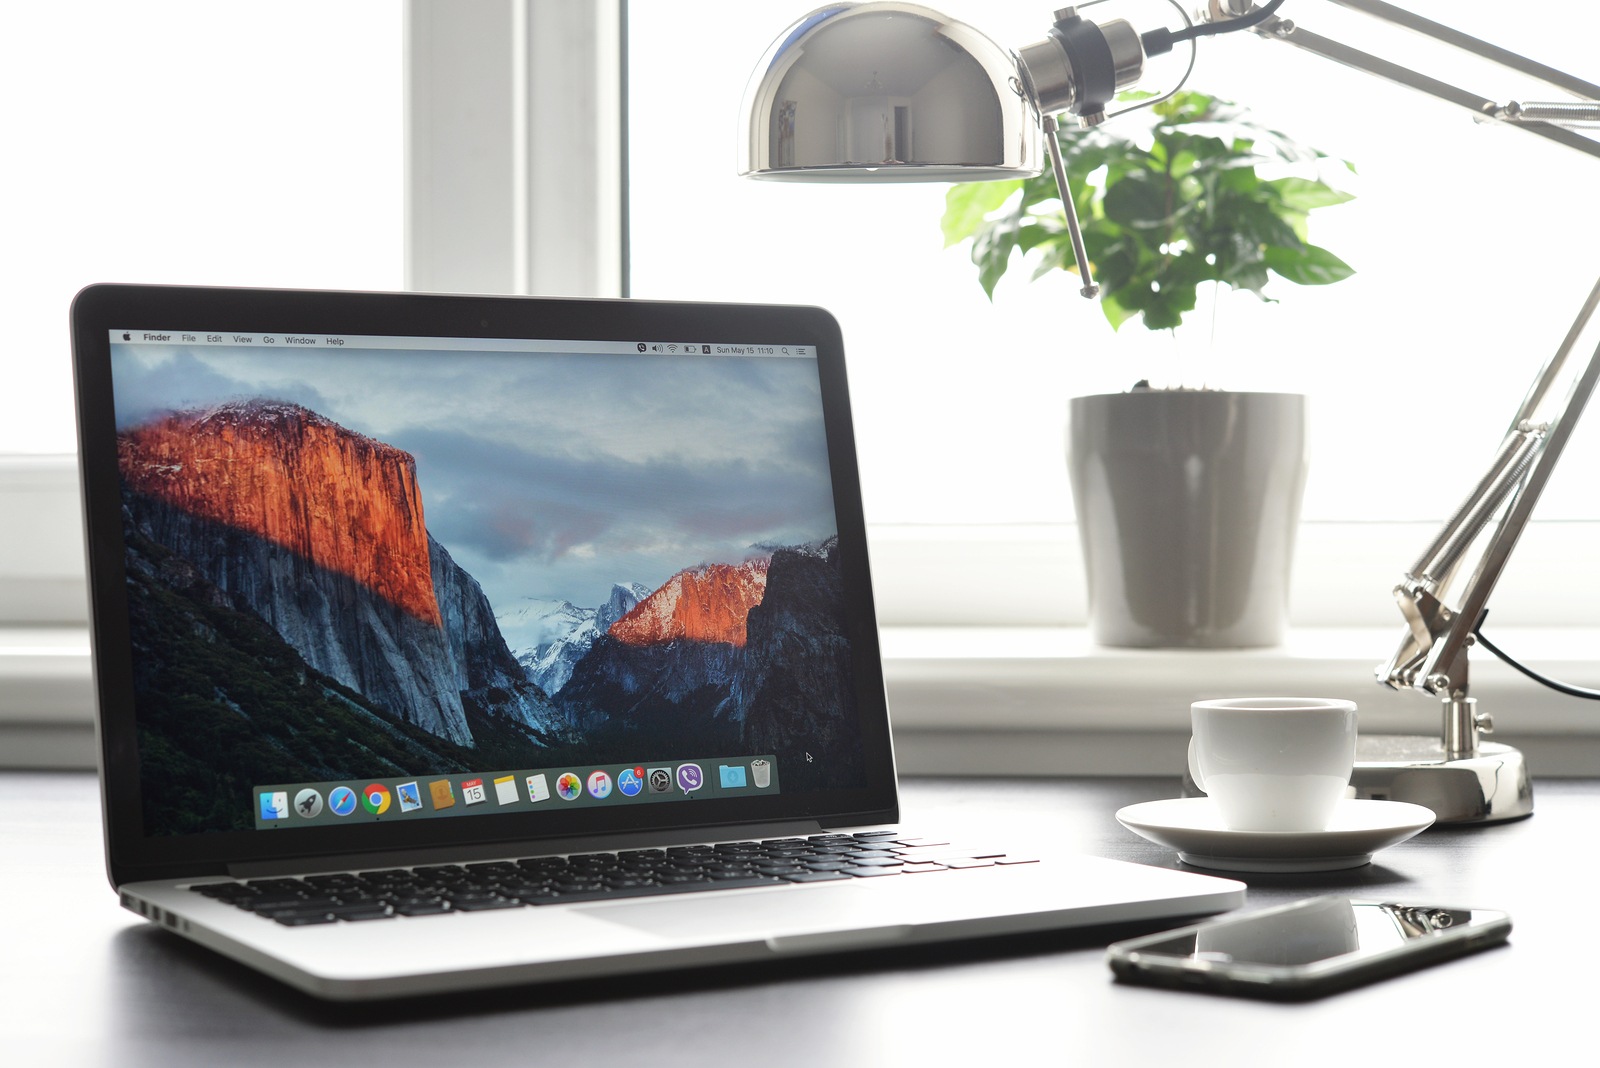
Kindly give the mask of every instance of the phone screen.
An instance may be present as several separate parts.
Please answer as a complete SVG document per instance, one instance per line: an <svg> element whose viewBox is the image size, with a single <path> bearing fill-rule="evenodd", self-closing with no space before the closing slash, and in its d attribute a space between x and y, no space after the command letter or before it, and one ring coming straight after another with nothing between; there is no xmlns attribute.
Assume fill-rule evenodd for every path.
<svg viewBox="0 0 1600 1068"><path fill-rule="evenodd" d="M1325 897L1116 944L1108 951L1108 960L1120 978L1267 995L1302 995L1408 969L1504 940L1510 929L1509 917L1498 911L1350 900L1342 897Z"/></svg>

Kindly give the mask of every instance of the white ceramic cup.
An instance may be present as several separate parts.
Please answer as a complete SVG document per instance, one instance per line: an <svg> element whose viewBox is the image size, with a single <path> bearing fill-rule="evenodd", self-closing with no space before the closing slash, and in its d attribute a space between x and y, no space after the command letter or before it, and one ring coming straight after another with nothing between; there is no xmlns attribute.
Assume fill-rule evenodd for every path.
<svg viewBox="0 0 1600 1068"><path fill-rule="evenodd" d="M1351 779L1357 730L1356 703L1340 699L1310 698L1230 698L1197 702L1191 705L1192 734L1188 756L1189 771L1197 786L1216 803L1227 829L1247 831L1318 831L1326 828Z"/></svg>

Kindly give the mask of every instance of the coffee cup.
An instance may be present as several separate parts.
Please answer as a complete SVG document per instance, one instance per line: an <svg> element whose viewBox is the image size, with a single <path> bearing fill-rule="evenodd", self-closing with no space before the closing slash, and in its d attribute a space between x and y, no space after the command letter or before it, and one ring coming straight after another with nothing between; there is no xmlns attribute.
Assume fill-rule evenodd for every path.
<svg viewBox="0 0 1600 1068"><path fill-rule="evenodd" d="M1229 698L1196 702L1191 707L1192 734L1188 756L1189 771L1197 786L1215 802L1225 826L1232 831L1319 831L1326 828L1340 800L1345 797L1353 768L1358 719L1354 701L1320 698Z"/></svg>

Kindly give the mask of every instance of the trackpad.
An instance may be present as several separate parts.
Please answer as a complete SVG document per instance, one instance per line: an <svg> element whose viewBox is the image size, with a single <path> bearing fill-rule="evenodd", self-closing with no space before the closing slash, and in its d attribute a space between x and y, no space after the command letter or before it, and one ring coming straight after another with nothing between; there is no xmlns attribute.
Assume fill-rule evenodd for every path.
<svg viewBox="0 0 1600 1068"><path fill-rule="evenodd" d="M799 887L791 890L695 895L583 908L586 915L672 940L711 944L735 942L765 941L777 948L794 936L821 933L841 945L870 941L891 941L911 932L901 909L885 908L888 898L900 895L861 894L858 887L848 885Z"/></svg>

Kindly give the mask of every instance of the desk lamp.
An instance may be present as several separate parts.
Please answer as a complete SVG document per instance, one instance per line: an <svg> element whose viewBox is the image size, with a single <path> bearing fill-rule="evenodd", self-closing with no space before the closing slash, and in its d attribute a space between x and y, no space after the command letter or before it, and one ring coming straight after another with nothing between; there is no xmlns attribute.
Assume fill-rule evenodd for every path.
<svg viewBox="0 0 1600 1068"><path fill-rule="evenodd" d="M1481 121L1503 123L1600 158L1600 142L1578 130L1600 124L1600 87L1378 0L1327 0L1572 95L1575 101L1498 103L1399 64L1306 31L1276 14L1284 0L1209 0L1196 23L1172 0L1185 26L1138 31L1124 19L1091 22L1071 6L1057 10L1045 39L1012 53L971 27L918 5L894 1L832 4L803 17L771 46L752 77L744 99L739 172L749 178L804 182L969 181L1029 177L1042 173L1041 133L1059 189L1084 298L1097 297L1056 135L1056 114L1066 112L1085 128L1163 97L1121 105L1118 96L1141 81L1147 58L1188 43L1190 71L1199 38L1241 31L1276 40L1465 108ZM1479 642L1531 677L1578 696L1600 696L1548 681L1511 660L1479 634L1490 594L1600 375L1600 342L1586 362L1572 359L1600 301L1598 282L1557 351L1539 371L1487 473L1393 590L1407 626L1399 650L1376 671L1380 684L1434 696L1443 707L1440 736L1361 736L1353 780L1358 796L1423 803L1447 823L1493 823L1531 814L1532 792L1525 761L1517 749L1481 739L1493 726L1469 692L1467 650Z"/></svg>

